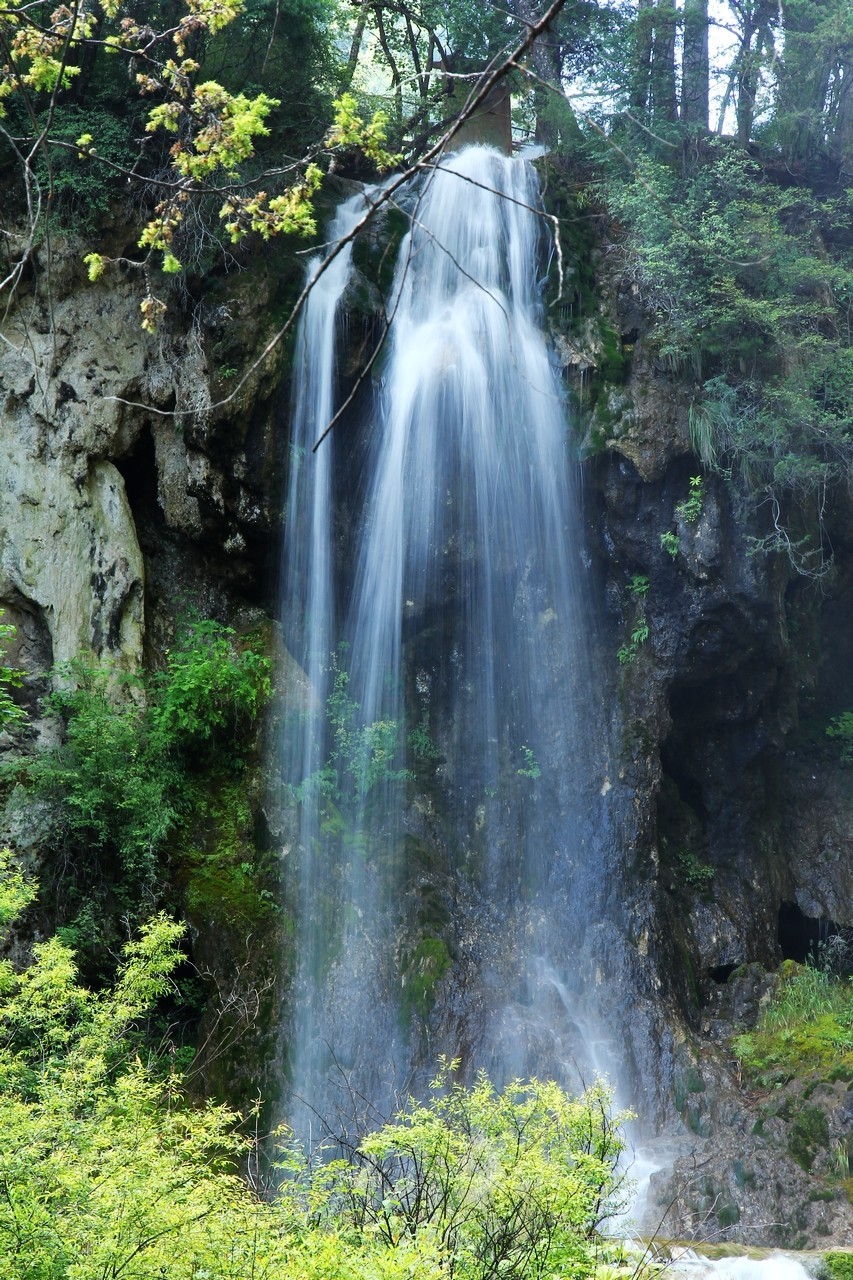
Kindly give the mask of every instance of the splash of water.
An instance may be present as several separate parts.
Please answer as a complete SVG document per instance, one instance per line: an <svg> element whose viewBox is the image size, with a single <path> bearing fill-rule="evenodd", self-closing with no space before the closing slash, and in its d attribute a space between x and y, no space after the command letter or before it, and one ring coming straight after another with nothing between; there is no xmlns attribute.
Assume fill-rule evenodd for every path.
<svg viewBox="0 0 853 1280"><path fill-rule="evenodd" d="M812 1273L797 1260L781 1253L775 1253L761 1259L741 1258L706 1259L690 1250L685 1250L681 1259L670 1264L667 1270L668 1274L690 1277L694 1280L761 1280L811 1280Z"/></svg>

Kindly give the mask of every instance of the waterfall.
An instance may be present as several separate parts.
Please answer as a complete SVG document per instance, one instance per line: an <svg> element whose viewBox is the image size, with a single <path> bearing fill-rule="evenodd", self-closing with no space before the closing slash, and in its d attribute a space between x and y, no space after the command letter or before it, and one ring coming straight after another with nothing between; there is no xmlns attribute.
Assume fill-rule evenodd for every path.
<svg viewBox="0 0 853 1280"><path fill-rule="evenodd" d="M317 280L302 320L298 341L291 477L287 501L283 613L286 642L305 676L289 700L283 765L300 818L293 860L298 909L290 1068L293 1121L301 1131L358 1107L387 1110L395 1094L426 1078L441 1051L500 1080L534 1072L575 1083L614 1061L595 1003L595 936L608 893L600 808L607 790L605 735L587 641L588 615L564 392L544 334L542 291L548 241L532 165L477 146L450 156L407 194L408 233L402 240L386 310L393 318L374 389L361 397L358 421L309 452L341 398L337 346L351 262L348 250ZM329 233L332 241L351 228L366 206L361 195L343 204Z"/></svg>

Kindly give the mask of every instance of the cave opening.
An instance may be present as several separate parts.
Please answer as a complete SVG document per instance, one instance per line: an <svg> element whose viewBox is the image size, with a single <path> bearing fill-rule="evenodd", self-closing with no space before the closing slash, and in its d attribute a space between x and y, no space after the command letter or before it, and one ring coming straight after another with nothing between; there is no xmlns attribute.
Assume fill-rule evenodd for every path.
<svg viewBox="0 0 853 1280"><path fill-rule="evenodd" d="M124 481L127 498L138 530L141 516L147 521L161 522L162 516L158 503L158 481L154 440L150 428L145 427L139 434L131 450L123 457L115 460L115 465Z"/></svg>
<svg viewBox="0 0 853 1280"><path fill-rule="evenodd" d="M811 917L806 915L795 902L782 902L779 909L778 924L778 942L784 959L803 964L809 962L814 964L823 961L823 953L830 942L835 939L846 941L847 931L827 917Z"/></svg>

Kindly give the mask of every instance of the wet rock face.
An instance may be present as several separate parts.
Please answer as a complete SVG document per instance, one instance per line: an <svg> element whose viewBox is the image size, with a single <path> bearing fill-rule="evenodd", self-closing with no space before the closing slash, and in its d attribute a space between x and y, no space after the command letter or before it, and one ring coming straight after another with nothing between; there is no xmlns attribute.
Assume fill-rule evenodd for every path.
<svg viewBox="0 0 853 1280"><path fill-rule="evenodd" d="M54 666L77 657L121 673L159 666L181 618L191 612L242 628L255 627L275 611L275 564L278 548L285 439L275 428L287 391L286 354L279 346L264 354L302 269L269 273L257 258L247 273L207 279L197 305L172 297L169 313L153 336L140 329L139 282L117 272L90 286L81 261L86 245L53 243L51 267L36 258L33 280L3 321L0 361L0 612L17 630L5 661L26 673L22 690L13 691L30 713L28 735L0 734L0 754L56 743L59 727L40 710ZM255 1096L265 1071L277 1061L271 1039L285 928L262 897L253 905L265 928L247 927L230 902L209 907L189 898L185 887L186 867L179 852L170 858L169 907L183 901L191 950L207 988L199 1038L205 1090L227 1092L235 1102ZM211 783L210 808L219 818L192 833L198 849L215 854L231 839L248 862L274 866L262 829L266 782L255 768L241 778L242 811L229 824ZM0 794L0 840L49 873L56 844L49 813L33 801L4 808ZM132 230L113 229L108 235L133 240Z"/></svg>
<svg viewBox="0 0 853 1280"><path fill-rule="evenodd" d="M87 286L80 244L54 245L51 268L36 260L33 281L4 322L0 366L0 457L0 608L20 632L16 659L35 681L52 665L86 653L128 671L140 666L144 644L168 635L176 613L191 607L229 617L242 597L262 602L271 575L266 573L271 531L278 526L281 450L274 429L282 382L279 353L264 358L229 404L215 407L262 349L272 325L266 314L274 293L259 279L236 277L226 301L210 300L182 312L177 301L157 335L141 331L137 282L118 275Z"/></svg>
<svg viewBox="0 0 853 1280"><path fill-rule="evenodd" d="M772 1103L742 1094L727 1048L731 1035L753 1024L787 946L779 933L780 907L793 903L806 918L853 926L853 770L842 769L823 732L829 717L853 705L853 518L846 503L833 510L837 568L819 590L797 580L785 559L750 555L749 536L764 534L760 513L739 504L723 481L706 475L695 519L683 513L699 463L691 456L686 416L695 387L657 368L643 348L644 317L629 289L611 281L607 320L630 359L625 378L600 390L597 451L584 465L586 544L598 606L596 666L608 690L614 758L600 792L601 841L618 848L619 927L596 926L585 964L597 965L618 994L614 1009L650 1119L691 1132L696 1150L676 1170L671 1231L792 1244L850 1237L849 1208L837 1197L822 1199L814 1181L853 1124L849 1093L841 1084L807 1099L795 1088ZM30 673L21 697L34 710L50 666L82 651L130 670L169 644L177 615L189 606L231 622L273 607L287 432L275 429L283 401L287 351L269 354L225 406L242 372L260 355L282 312L263 265L226 283L207 282L198 308L172 314L156 336L141 332L135 282L117 277L86 285L81 246L70 246L54 270L51 328L47 295L39 282L4 323L0 364L0 606L18 631L9 661ZM429 869L410 914L428 907L429 933L448 937L454 955L473 953L490 922L480 918L460 945L464 910L448 872ZM366 241L352 295L350 380L363 368L386 256L378 240ZM434 1017L459 1028L475 1022L462 964L436 977ZM595 370L605 351L591 330L557 345L567 373ZM431 812L412 819L428 858L447 858L439 821ZM340 539L350 532L349 495L342 491L335 516ZM790 1224L789 1235L768 1236L767 1223ZM629 650L641 619L648 633Z"/></svg>
<svg viewBox="0 0 853 1280"><path fill-rule="evenodd" d="M755 1025L783 957L803 960L808 938L853 924L853 780L824 735L828 720L853 704L850 674L850 510L846 500L833 503L835 566L820 587L798 577L786 557L753 554L766 515L713 476L704 475L698 509L686 510L699 464L689 451L686 387L653 367L643 352L643 322L639 325L634 365L619 388L604 388L598 403L613 407L599 451L586 463L590 547L598 554L611 630L602 670L618 651L625 659L612 687L624 720L621 779L633 792L634 873L643 886L630 889L638 902L645 896L648 925L624 971L633 990L654 987L650 1008L672 1038L644 1060L658 1074L657 1120L676 1117L689 1134L690 1153L657 1178L660 1208L671 1202L666 1234L818 1246L851 1238L851 1209L831 1163L849 1141L850 1094L846 1082L812 1085L795 1081L770 1098L743 1092L731 1049L732 1036ZM608 304L616 330L624 297ZM646 1017L641 1002L628 1020ZM645 638L631 646L641 620Z"/></svg>

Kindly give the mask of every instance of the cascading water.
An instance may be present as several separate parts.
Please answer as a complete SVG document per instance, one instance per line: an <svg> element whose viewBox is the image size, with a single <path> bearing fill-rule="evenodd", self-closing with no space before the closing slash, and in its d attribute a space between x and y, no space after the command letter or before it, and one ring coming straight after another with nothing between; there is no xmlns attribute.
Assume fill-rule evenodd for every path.
<svg viewBox="0 0 853 1280"><path fill-rule="evenodd" d="M711 1261L687 1250L678 1261L668 1264L666 1274L686 1277L690 1280L743 1280L809 1280L813 1274L799 1260L777 1252L763 1259L738 1258L725 1258ZM816 1258L811 1258L812 1267L816 1262Z"/></svg>
<svg viewBox="0 0 853 1280"><path fill-rule="evenodd" d="M289 647L306 675L289 711L284 762L299 807L297 968L290 1033L292 1121L306 1132L313 1114L332 1121L339 1086L345 1111L360 1099L383 1108L443 1051L500 1079L534 1072L574 1082L614 1063L611 1049L602 1046L594 995L594 927L606 917L607 871L602 854L608 823L600 810L607 791L605 732L585 636L588 625L563 392L542 329L541 289L543 232L536 173L529 163L474 146L450 157L409 195L410 230L402 243L387 313L394 316L380 384L358 431L309 451L334 412L338 374L335 346L350 265L347 251L321 276L310 297L299 336L293 460L287 512L284 624ZM342 205L330 238L344 234L366 208L362 196Z"/></svg>

